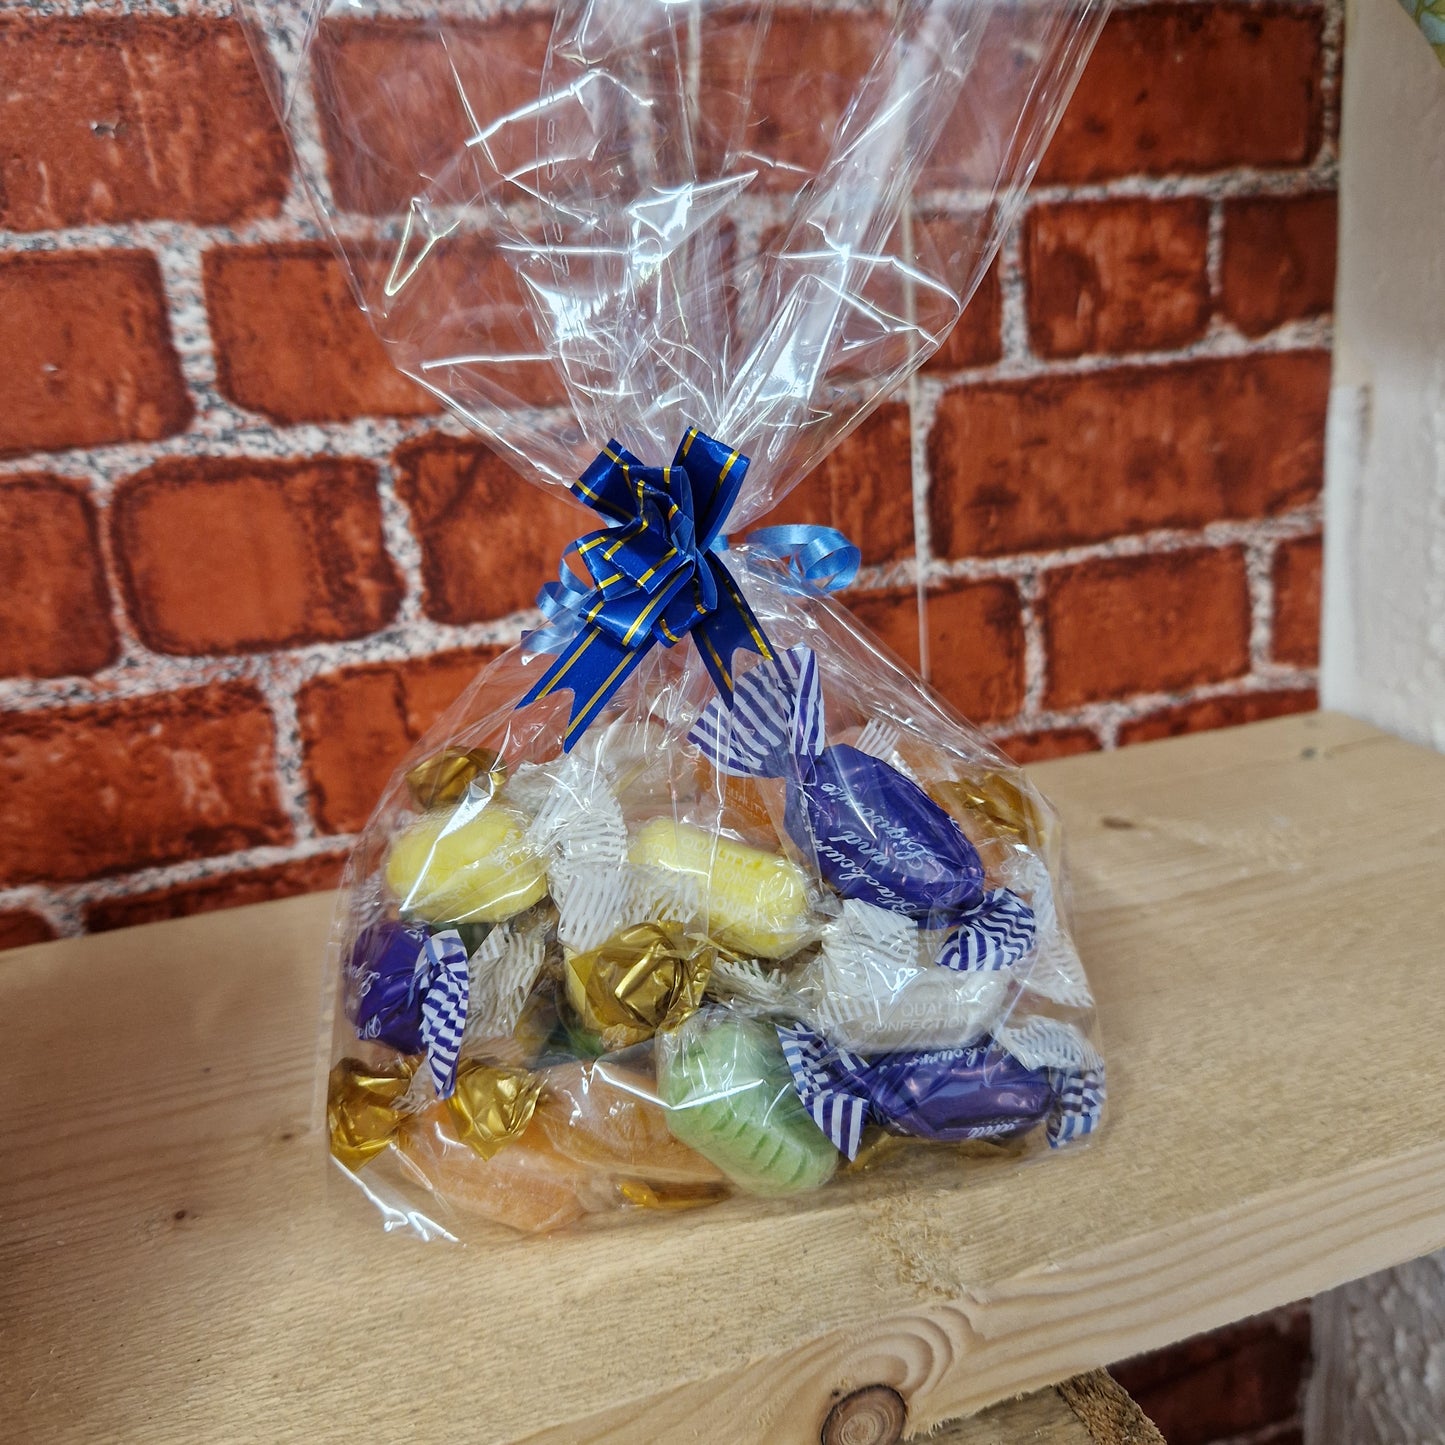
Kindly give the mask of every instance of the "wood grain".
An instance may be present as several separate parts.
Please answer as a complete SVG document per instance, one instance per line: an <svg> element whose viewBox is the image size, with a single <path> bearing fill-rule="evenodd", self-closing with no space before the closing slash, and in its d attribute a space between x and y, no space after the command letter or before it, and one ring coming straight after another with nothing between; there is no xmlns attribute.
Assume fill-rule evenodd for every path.
<svg viewBox="0 0 1445 1445"><path fill-rule="evenodd" d="M469 1441L814 1443L832 1401L866 1384L888 1384L908 1400L911 1431L1445 1245L1445 1145L1439 1125L1445 1002L1438 975L1445 886L1445 760L1338 716L1316 715L1049 764L1037 772L1065 815L1075 868L1079 938L1097 992L1110 1067L1111 1119L1094 1145L1035 1164L960 1168L924 1151L825 1191L804 1210L755 1201L538 1242L457 1247L386 1236L356 1190L331 1188L316 1138L321 985L330 899L300 899L21 950L0 959L0 1009L9 1026L6 1102L0 1126L0 1422L18 1439L263 1440L448 1437L462 1421Z"/></svg>

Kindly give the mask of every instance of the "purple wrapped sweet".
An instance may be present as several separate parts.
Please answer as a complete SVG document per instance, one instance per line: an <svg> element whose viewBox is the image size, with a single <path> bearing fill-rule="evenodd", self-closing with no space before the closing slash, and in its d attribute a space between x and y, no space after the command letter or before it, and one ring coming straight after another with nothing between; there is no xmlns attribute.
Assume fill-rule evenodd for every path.
<svg viewBox="0 0 1445 1445"><path fill-rule="evenodd" d="M418 969L418 959L428 938L427 929L384 919L364 929L355 940L348 967L348 1013L355 1024L359 1037L384 1043L407 1055L422 1052L423 975Z"/></svg>
<svg viewBox="0 0 1445 1445"><path fill-rule="evenodd" d="M889 1053L866 1058L835 1046L802 1026L778 1025L777 1031L798 1097L818 1125L849 1158L856 1156L864 1124L872 1121L897 1134L940 1142L1006 1138L1022 1133L1049 1119L1059 1099L1054 1071L1027 1067L990 1039L968 1048Z"/></svg>
<svg viewBox="0 0 1445 1445"><path fill-rule="evenodd" d="M976 850L951 817L911 781L885 761L845 744L824 747L816 756L799 756L788 770L785 824L794 841L815 859L821 875L842 895L914 917L967 910L982 898L985 872Z"/></svg>
<svg viewBox="0 0 1445 1445"><path fill-rule="evenodd" d="M808 648L796 647L753 669L736 683L732 708L715 699L704 711L688 736L724 773L786 779L785 825L794 842L814 860L821 876L844 896L917 919L949 918L973 909L984 897L984 870L978 852L953 819L918 786L885 761L848 745L825 745L822 695L815 656Z"/></svg>
<svg viewBox="0 0 1445 1445"><path fill-rule="evenodd" d="M872 1116L891 1132L940 1142L1009 1137L1027 1131L1050 1115L1056 1095L1047 1070L1029 1069L991 1041L969 1048L880 1055L864 1063L855 1081L866 1094Z"/></svg>

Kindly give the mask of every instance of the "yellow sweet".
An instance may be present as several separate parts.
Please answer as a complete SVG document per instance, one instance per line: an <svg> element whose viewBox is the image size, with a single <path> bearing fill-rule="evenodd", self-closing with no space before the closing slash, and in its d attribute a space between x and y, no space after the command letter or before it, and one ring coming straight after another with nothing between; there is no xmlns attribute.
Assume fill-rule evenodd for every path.
<svg viewBox="0 0 1445 1445"><path fill-rule="evenodd" d="M805 943L810 927L809 889L804 873L792 860L665 817L645 824L636 835L629 853L633 865L680 873L699 888L706 917L698 922L713 941L745 955L767 958L784 958Z"/></svg>
<svg viewBox="0 0 1445 1445"><path fill-rule="evenodd" d="M517 819L498 803L490 802L473 812L465 803L460 808L428 811L394 840L385 867L386 881L406 915L432 923L501 922L540 901L546 890L546 861L528 848Z"/></svg>

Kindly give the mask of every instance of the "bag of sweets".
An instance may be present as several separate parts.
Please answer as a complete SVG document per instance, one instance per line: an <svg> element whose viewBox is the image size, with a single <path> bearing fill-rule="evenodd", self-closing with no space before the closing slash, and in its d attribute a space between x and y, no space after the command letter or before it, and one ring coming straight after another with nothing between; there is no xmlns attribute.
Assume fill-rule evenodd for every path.
<svg viewBox="0 0 1445 1445"><path fill-rule="evenodd" d="M1055 816L1024 776L829 596L856 574L858 551L821 525L748 529L943 343L997 248L1103 19L1098 0L832 0L745 4L692 0L562 0L553 11L481 0L349 0L345 5L254 0L247 19L308 182L361 302L395 362L537 484L575 497L580 535L539 597L542 624L483 672L401 767L353 849L333 938L339 1004L327 1112L333 1157L395 1225L455 1237L477 1219L538 1233L607 1214L705 1205L733 1195L799 1196L841 1180L897 1140L952 1151L960 1168L1070 1144L1099 1127L1105 1088L1089 990L1069 934Z"/></svg>

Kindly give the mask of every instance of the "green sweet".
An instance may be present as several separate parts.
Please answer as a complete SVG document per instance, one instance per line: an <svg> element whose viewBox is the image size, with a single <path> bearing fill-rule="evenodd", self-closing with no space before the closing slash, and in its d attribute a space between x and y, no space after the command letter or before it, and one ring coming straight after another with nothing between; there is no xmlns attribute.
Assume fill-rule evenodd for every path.
<svg viewBox="0 0 1445 1445"><path fill-rule="evenodd" d="M682 1028L659 1038L658 1076L660 1097L668 1107L668 1123L673 1135L712 1162L743 1190L760 1195L781 1195L813 1189L826 1182L835 1171L839 1154L799 1102L775 1031L768 1025L746 1018L706 1013L692 1016Z"/></svg>

